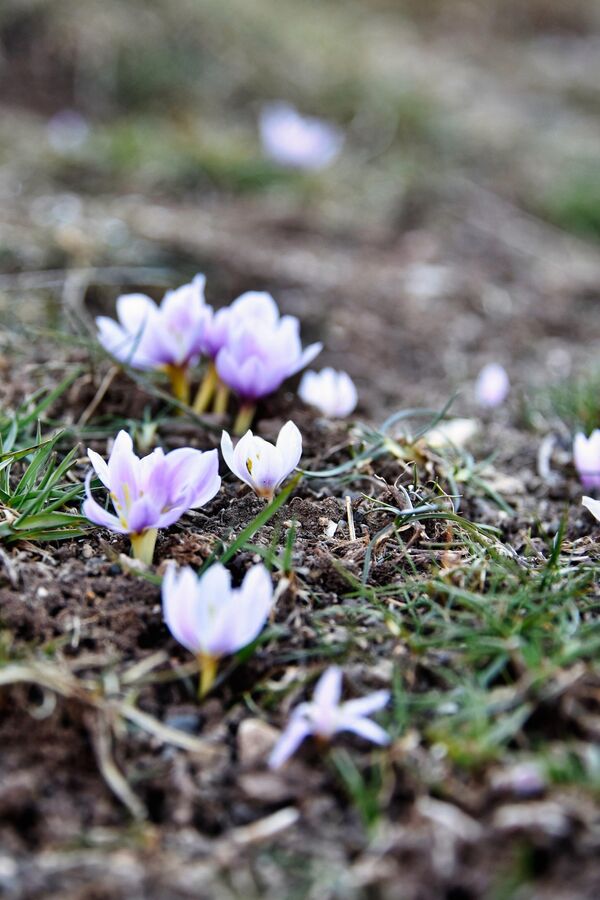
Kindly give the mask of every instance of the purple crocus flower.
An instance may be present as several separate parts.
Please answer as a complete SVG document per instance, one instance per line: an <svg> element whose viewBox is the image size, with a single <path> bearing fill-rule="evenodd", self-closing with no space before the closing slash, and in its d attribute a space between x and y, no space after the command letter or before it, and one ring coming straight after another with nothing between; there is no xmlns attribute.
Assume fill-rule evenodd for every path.
<svg viewBox="0 0 600 900"><path fill-rule="evenodd" d="M159 448L141 459L134 453L132 438L123 430L118 433L107 464L98 453L88 449L87 453L95 472L110 494L115 514L110 513L94 500L91 493L91 471L86 478L86 499L83 505L83 514L94 523L115 532L130 535L134 555L147 563L151 563L158 529L170 526L189 510L200 507L213 498L220 488L221 480L218 474L218 454L216 450L204 452L191 448L181 448L166 454Z"/></svg>
<svg viewBox="0 0 600 900"><path fill-rule="evenodd" d="M573 446L573 454L574 464L582 485L587 489L600 487L600 429L595 429L588 439L581 431L575 435Z"/></svg>
<svg viewBox="0 0 600 900"><path fill-rule="evenodd" d="M276 302L270 293L251 291L243 294L228 306L215 311L211 310L203 328L202 351L210 360L207 372L194 402L194 410L198 413L204 412L208 407L214 393L216 392L215 411L222 413L226 410L229 391L231 384L225 379L221 378L218 367L215 363L221 352L231 344L236 333L243 330L253 334L276 329L280 320L280 313Z"/></svg>
<svg viewBox="0 0 600 900"><path fill-rule="evenodd" d="M232 588L230 572L222 565L216 562L199 578L189 566L178 571L170 565L163 580L162 589L163 613L166 624L176 640L197 657L201 668L200 694L204 695L212 685L221 657L233 654L253 642L263 628L273 603L273 585L267 569L259 563L248 570L239 589Z"/></svg>
<svg viewBox="0 0 600 900"><path fill-rule="evenodd" d="M211 309L204 301L205 276L197 275L192 282L166 293L159 307L151 298L141 294L121 295L116 304L118 322L103 315L96 319L98 330L98 340L107 351L118 360L140 369L165 369L170 376L176 396L184 402L188 401L187 368L198 360L203 347L203 334L211 315Z"/></svg>
<svg viewBox="0 0 600 900"><path fill-rule="evenodd" d="M270 755L269 764L270 768L277 768L293 755L299 746L307 736L312 735L324 741L330 741L337 732L350 731L374 743L382 745L389 743L390 738L382 728L367 717L384 707L389 701L389 692L385 690L375 692L359 699L341 702L342 672L337 666L331 666L321 677L315 688L312 701L303 703L294 709L286 728Z"/></svg>
<svg viewBox="0 0 600 900"><path fill-rule="evenodd" d="M302 369L316 357L322 348L322 343L314 343L303 350L299 333L299 320L295 317L286 315L271 324L263 320L249 320L237 322L230 332L226 345L221 349L216 358L216 368L221 380L241 397L242 401L252 405L260 398L276 391L285 380Z"/></svg>
<svg viewBox="0 0 600 900"><path fill-rule="evenodd" d="M342 132L336 127L321 119L303 116L291 105L281 102L267 104L260 113L259 127L262 143L266 155L281 165L308 170L317 170L327 167L339 154L345 139Z"/></svg>

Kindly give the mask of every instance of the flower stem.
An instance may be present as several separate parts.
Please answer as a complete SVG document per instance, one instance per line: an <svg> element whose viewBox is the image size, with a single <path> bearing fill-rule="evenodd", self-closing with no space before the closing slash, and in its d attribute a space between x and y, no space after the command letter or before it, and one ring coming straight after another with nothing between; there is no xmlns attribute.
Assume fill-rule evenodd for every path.
<svg viewBox="0 0 600 900"><path fill-rule="evenodd" d="M256 410L256 405L252 403L243 403L240 407L233 428L234 435L239 436L243 435L251 426Z"/></svg>
<svg viewBox="0 0 600 900"><path fill-rule="evenodd" d="M226 414L230 390L224 383L219 380L214 401L213 412L219 414Z"/></svg>
<svg viewBox="0 0 600 900"><path fill-rule="evenodd" d="M172 392L176 399L189 406L190 396L190 387L187 366L167 365L167 373L170 380Z"/></svg>
<svg viewBox="0 0 600 900"><path fill-rule="evenodd" d="M212 360L208 366L202 381L199 387L194 402L193 407L194 413L201 414L205 412L210 404L218 384L218 377L215 365Z"/></svg>
<svg viewBox="0 0 600 900"><path fill-rule="evenodd" d="M215 680L218 668L219 661L217 657L206 654L198 654L198 660L200 671L200 677L198 689L198 696L200 700L209 692Z"/></svg>
<svg viewBox="0 0 600 900"><path fill-rule="evenodd" d="M147 565L151 566L158 533L156 528L149 528L139 534L133 534L130 536L132 549L132 554L134 558L138 559Z"/></svg>

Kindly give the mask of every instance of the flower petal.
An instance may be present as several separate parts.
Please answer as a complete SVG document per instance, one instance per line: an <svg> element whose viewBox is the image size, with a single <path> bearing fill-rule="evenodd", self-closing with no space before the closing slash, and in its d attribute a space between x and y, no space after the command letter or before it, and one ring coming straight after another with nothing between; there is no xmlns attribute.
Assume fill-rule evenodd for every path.
<svg viewBox="0 0 600 900"><path fill-rule="evenodd" d="M273 769L278 768L286 762L295 752L306 737L311 734L312 730L309 723L305 718L292 715L292 716L286 728L277 742L270 755L268 761L268 766Z"/></svg>
<svg viewBox="0 0 600 900"><path fill-rule="evenodd" d="M342 670L337 666L330 666L323 674L320 678L315 688L313 696L313 706L330 709L338 706L341 698L342 680Z"/></svg>

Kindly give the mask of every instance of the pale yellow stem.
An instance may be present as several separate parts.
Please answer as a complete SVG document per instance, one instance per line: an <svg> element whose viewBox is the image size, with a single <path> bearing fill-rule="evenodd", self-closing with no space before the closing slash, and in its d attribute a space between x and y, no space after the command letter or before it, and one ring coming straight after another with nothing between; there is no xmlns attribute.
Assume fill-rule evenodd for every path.
<svg viewBox="0 0 600 900"><path fill-rule="evenodd" d="M182 366L168 365L166 368L168 376L170 380L172 392L176 399L189 406L190 398L190 387L187 366Z"/></svg>
<svg viewBox="0 0 600 900"><path fill-rule="evenodd" d="M210 361L202 381L199 387L194 401L193 408L195 413L200 414L205 413L211 402L219 380L214 362Z"/></svg>
<svg viewBox="0 0 600 900"><path fill-rule="evenodd" d="M218 657L200 653L197 658L200 669L200 676L198 692L199 699L203 699L210 690L215 680L217 674L219 661Z"/></svg>
<svg viewBox="0 0 600 900"><path fill-rule="evenodd" d="M214 413L221 414L225 414L227 410L230 390L225 384L219 380L214 402L213 409Z"/></svg>
<svg viewBox="0 0 600 900"><path fill-rule="evenodd" d="M139 534L132 534L130 537L133 557L150 566L152 562L158 533L156 528L149 528Z"/></svg>
<svg viewBox="0 0 600 900"><path fill-rule="evenodd" d="M241 405L236 419L233 428L234 435L241 436L250 428L256 411L256 405L251 403L245 403Z"/></svg>

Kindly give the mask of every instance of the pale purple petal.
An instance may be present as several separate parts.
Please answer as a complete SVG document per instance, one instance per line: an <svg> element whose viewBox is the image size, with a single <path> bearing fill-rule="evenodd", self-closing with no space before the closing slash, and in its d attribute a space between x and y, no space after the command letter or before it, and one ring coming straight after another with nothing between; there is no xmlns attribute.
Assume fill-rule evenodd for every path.
<svg viewBox="0 0 600 900"><path fill-rule="evenodd" d="M123 534L127 533L128 529L124 527L118 518L107 511L94 500L91 494L91 482L92 474L90 471L86 477L85 486L86 498L83 504L82 509L83 515L95 524L107 528L112 531Z"/></svg>
<svg viewBox="0 0 600 900"><path fill-rule="evenodd" d="M268 764L270 768L274 769L278 768L286 762L296 751L305 738L311 734L312 730L310 725L306 719L302 717L298 717L293 715L286 728L277 742L270 755L268 760Z"/></svg>
<svg viewBox="0 0 600 900"><path fill-rule="evenodd" d="M288 373L288 377L298 372L313 361L319 354L323 348L323 344L319 342L316 342L305 348L300 357L294 364L290 366Z"/></svg>
<svg viewBox="0 0 600 900"><path fill-rule="evenodd" d="M138 484L137 475L139 460L133 451L133 443L129 434L121 429L116 438L108 462L108 468L110 489L121 506L126 507L138 497Z"/></svg>
<svg viewBox="0 0 600 900"><path fill-rule="evenodd" d="M338 722L337 730L341 731L343 730L350 731L372 742L380 745L384 745L390 743L390 738L386 731L374 722L367 718L341 716Z"/></svg>
<svg viewBox="0 0 600 900"><path fill-rule="evenodd" d="M273 597L272 579L267 569L263 565L259 564L249 569L244 578L241 588L235 592L235 618L232 624L236 651L250 644L262 630L271 609Z"/></svg>
<svg viewBox="0 0 600 900"><path fill-rule="evenodd" d="M175 639L191 652L196 653L199 649L199 640L196 611L199 603L198 588L198 579L190 567L182 568L178 574L174 565L169 565L162 582L162 596L164 620Z"/></svg>
<svg viewBox="0 0 600 900"><path fill-rule="evenodd" d="M160 515L160 508L155 505L151 497L145 495L135 500L127 510L127 521L128 529L131 534L138 535L148 529L158 527L158 523Z"/></svg>
<svg viewBox="0 0 600 900"><path fill-rule="evenodd" d="M365 716L377 711L385 707L389 701L390 697L389 691L385 690L381 690L370 694L364 697L348 701L342 704L341 709L344 716L357 717Z"/></svg>
<svg viewBox="0 0 600 900"><path fill-rule="evenodd" d="M327 709L338 706L341 698L342 680L342 672L340 668L336 666L331 666L321 676L315 688L313 696L313 706Z"/></svg>
<svg viewBox="0 0 600 900"><path fill-rule="evenodd" d="M218 472L219 463L218 452L214 450L204 452L190 448L183 448L173 451L167 455L166 460L170 485L170 498L176 498L185 495L190 509L202 506L215 496L220 487L221 481Z"/></svg>

